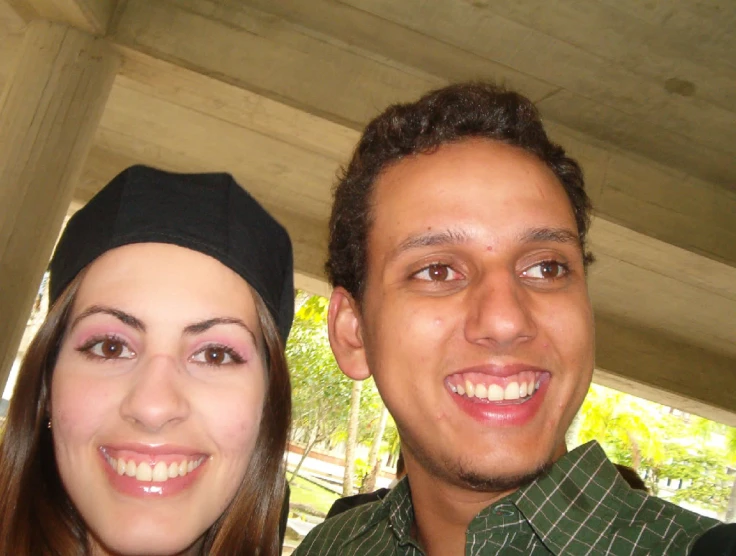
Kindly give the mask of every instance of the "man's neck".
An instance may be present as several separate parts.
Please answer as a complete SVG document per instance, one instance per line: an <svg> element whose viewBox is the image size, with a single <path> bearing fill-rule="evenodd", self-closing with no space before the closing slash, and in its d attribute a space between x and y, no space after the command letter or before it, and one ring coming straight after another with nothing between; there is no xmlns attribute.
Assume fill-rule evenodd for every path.
<svg viewBox="0 0 736 556"><path fill-rule="evenodd" d="M480 511L504 497L510 495L514 490L502 492L477 492L441 482L438 478L428 474L420 466L414 466L409 475L409 480L415 519L412 532L428 556L463 556L465 552L465 541L468 525Z"/></svg>

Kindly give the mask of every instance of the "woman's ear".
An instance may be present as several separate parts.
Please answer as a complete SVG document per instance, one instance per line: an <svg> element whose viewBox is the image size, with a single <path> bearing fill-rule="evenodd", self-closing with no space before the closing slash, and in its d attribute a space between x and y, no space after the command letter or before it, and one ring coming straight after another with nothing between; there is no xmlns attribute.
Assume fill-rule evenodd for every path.
<svg viewBox="0 0 736 556"><path fill-rule="evenodd" d="M336 287L331 295L328 313L328 329L330 344L339 367L346 376L355 380L363 380L369 377L371 373L366 360L360 315L357 304L351 295L343 287Z"/></svg>

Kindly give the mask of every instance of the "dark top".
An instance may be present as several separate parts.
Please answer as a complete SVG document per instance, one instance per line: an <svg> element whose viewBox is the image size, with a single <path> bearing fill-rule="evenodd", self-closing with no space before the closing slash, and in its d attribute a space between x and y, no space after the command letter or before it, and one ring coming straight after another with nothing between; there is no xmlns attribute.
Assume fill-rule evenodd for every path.
<svg viewBox="0 0 736 556"><path fill-rule="evenodd" d="M597 443L590 442L565 455L552 466L551 470L528 485L482 510L469 524L466 534L466 556L523 555L527 556L605 554L618 556L669 555L688 555L696 539L719 522L694 513L638 490L631 489ZM422 556L424 552L411 534L414 515L408 480L403 478L382 501L364 505L327 520L310 532L295 552L294 556L377 556L381 555Z"/></svg>

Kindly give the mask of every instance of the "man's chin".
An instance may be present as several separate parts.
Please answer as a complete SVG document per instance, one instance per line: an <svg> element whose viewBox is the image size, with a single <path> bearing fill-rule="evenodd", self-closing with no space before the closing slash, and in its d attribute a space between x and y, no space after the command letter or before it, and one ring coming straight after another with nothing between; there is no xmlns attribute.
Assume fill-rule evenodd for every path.
<svg viewBox="0 0 736 556"><path fill-rule="evenodd" d="M480 492L507 492L516 490L529 484L539 477L547 473L552 466L552 462L547 462L534 469L516 474L501 475L489 473L483 473L472 469L460 468L455 475L458 486Z"/></svg>
<svg viewBox="0 0 736 556"><path fill-rule="evenodd" d="M448 457L442 460L431 457L426 452L413 450L413 454L421 465L429 474L442 481L460 488L479 492L498 493L507 493L527 485L548 472L557 458L553 456L539 459L543 460L532 467L519 461L519 467L508 468L509 461L482 464L474 457L459 459Z"/></svg>

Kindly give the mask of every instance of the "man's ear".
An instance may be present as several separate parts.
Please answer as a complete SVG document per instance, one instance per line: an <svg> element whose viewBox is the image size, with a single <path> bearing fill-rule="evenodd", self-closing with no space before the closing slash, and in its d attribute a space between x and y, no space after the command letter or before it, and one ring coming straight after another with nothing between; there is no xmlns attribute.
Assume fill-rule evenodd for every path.
<svg viewBox="0 0 736 556"><path fill-rule="evenodd" d="M360 315L357 304L351 295L343 287L336 287L331 295L328 313L328 329L330 344L338 365L345 375L355 380L364 380L371 375L366 359Z"/></svg>

